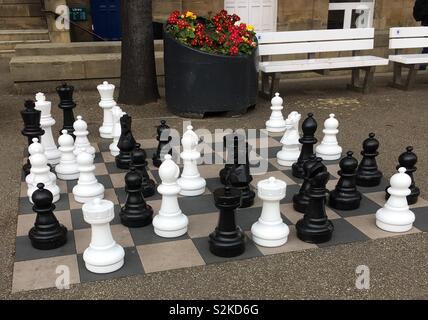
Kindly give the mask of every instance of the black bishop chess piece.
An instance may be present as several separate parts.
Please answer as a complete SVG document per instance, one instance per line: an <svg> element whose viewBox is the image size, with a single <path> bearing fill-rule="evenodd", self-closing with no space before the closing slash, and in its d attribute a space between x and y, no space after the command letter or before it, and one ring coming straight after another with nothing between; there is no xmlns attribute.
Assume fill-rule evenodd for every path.
<svg viewBox="0 0 428 320"><path fill-rule="evenodd" d="M317 165L317 159L315 154L312 154L309 158L304 164L303 166L305 174L303 183L302 184L300 188L298 193L293 196L293 208L298 212L305 213L306 208L309 202L309 198L308 193L310 186L309 178L310 170L316 163Z"/></svg>
<svg viewBox="0 0 428 320"><path fill-rule="evenodd" d="M292 166L292 173L294 177L300 178L304 178L304 172L303 165L309 158L313 153L313 147L317 140L314 135L317 129L317 123L313 117L313 113L308 113L308 117L304 120L302 124L302 128L303 136L298 140L302 145L300 154L298 159Z"/></svg>
<svg viewBox="0 0 428 320"><path fill-rule="evenodd" d="M218 225L215 229L216 230L209 235L209 249L214 255L222 257L233 257L241 255L245 250L245 235L241 228L236 225L235 216L235 210L239 207L241 198L240 191L237 189L226 186L227 187L216 189L214 192L214 199L216 207L220 210Z"/></svg>
<svg viewBox="0 0 428 320"><path fill-rule="evenodd" d="M152 222L153 212L152 207L147 204L142 193L142 183L143 177L137 172L136 168L131 166L130 170L125 176L125 190L127 194L125 203L121 210L119 215L121 220L122 224L128 227L142 227L148 225Z"/></svg>
<svg viewBox="0 0 428 320"><path fill-rule="evenodd" d="M359 208L362 197L361 193L357 190L356 183L356 172L358 165L358 161L353 156L353 152L348 150L346 157L342 158L339 164L340 169L338 172L340 178L337 183L334 190L331 191L329 197L329 206L336 209L343 210L354 210Z"/></svg>
<svg viewBox="0 0 428 320"><path fill-rule="evenodd" d="M73 110L76 106L76 104L73 100L74 87L65 83L61 84L63 85L57 87L56 90L60 100L58 107L63 110L63 126L60 131L60 135L64 129L75 139L74 130L73 125L75 121Z"/></svg>
<svg viewBox="0 0 428 320"><path fill-rule="evenodd" d="M158 142L157 151L153 154L152 158L154 166L158 168L162 163L164 155L168 154L172 154L172 150L169 144L172 138L170 135L170 127L167 125L165 120L161 120L161 124L157 127L157 136L156 138Z"/></svg>
<svg viewBox="0 0 428 320"><path fill-rule="evenodd" d="M32 200L34 204L33 209L37 214L34 226L29 230L29 236L32 246L37 249L44 250L51 250L63 246L67 240L67 228L58 222L58 221L54 214L55 206L53 203L53 195L49 190L45 189L43 183L38 183L37 186L38 189L33 192L32 196Z"/></svg>
<svg viewBox="0 0 428 320"><path fill-rule="evenodd" d="M28 140L28 147L32 142L32 138L38 138L41 142L41 137L45 132L40 125L41 111L35 109L35 103L31 100L27 100L24 105L25 109L21 111L21 115L24 123L24 127L21 131L22 135L26 136ZM23 166L23 170L26 176L30 173L31 165L28 158L27 161Z"/></svg>
<svg viewBox="0 0 428 320"><path fill-rule="evenodd" d="M368 138L363 141L363 150L360 152L363 157L358 167L357 171L356 184L363 187L372 187L377 186L380 184L383 174L378 168L376 160L376 156L378 156L379 141L375 137L375 133L370 133Z"/></svg>
<svg viewBox="0 0 428 320"><path fill-rule="evenodd" d="M134 150L132 152L132 159L131 163L132 165L142 177L142 192L144 197L146 198L154 195L156 187L155 183L150 177L147 171L147 166L148 164L146 160L146 152L142 149L140 144L136 143Z"/></svg>
<svg viewBox="0 0 428 320"><path fill-rule="evenodd" d="M408 205L412 205L416 203L420 194L420 190L415 184L414 176L414 172L418 169L416 167L417 159L417 155L413 151L413 146L407 146L406 151L401 154L398 159L399 164L396 167L397 171L401 167L406 168L406 172L410 177L412 182L409 188L411 192L406 198L407 198ZM387 200L390 196L387 190L390 186L386 187L386 192L385 196Z"/></svg>
<svg viewBox="0 0 428 320"><path fill-rule="evenodd" d="M234 132L223 137L223 145L226 150L226 162L225 167L220 170L219 175L221 183L224 185L230 184L227 179L233 166L239 164L238 154L239 156L238 150L239 146L245 144L245 136L241 135Z"/></svg>
<svg viewBox="0 0 428 320"><path fill-rule="evenodd" d="M310 171L310 188L308 192L309 201L303 218L297 222L296 226L297 236L300 240L310 243L321 243L329 241L331 238L333 233L334 227L332 223L327 217L325 209L327 193L326 185L329 179L329 173L319 157L316 165L313 166Z"/></svg>
<svg viewBox="0 0 428 320"><path fill-rule="evenodd" d="M117 146L120 150L118 155L115 158L115 162L117 167L121 169L129 169L132 159L132 153L135 148L136 142L131 131L132 119L128 114L124 114L120 119L121 133Z"/></svg>

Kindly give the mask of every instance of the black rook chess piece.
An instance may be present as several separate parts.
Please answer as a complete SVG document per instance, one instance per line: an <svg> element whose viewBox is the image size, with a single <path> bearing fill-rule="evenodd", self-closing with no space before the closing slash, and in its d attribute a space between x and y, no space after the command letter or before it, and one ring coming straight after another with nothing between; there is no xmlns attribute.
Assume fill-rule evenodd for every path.
<svg viewBox="0 0 428 320"><path fill-rule="evenodd" d="M216 189L214 192L214 198L216 207L219 208L220 212L218 225L213 233L209 234L209 249L214 255L222 257L234 257L242 254L245 250L245 237L244 233L239 226L236 226L235 217L235 210L240 204L240 200L241 196L238 189L227 187Z"/></svg>
<svg viewBox="0 0 428 320"><path fill-rule="evenodd" d="M303 166L304 162L308 160L310 156L314 153L313 151L313 147L317 140L314 135L317 129L317 123L313 117L313 113L309 113L307 117L302 124L302 128L303 136L298 140L302 145L301 152L297 161L297 162L293 163L292 168L292 173L294 177L300 178L304 178L304 171Z"/></svg>
<svg viewBox="0 0 428 320"><path fill-rule="evenodd" d="M125 176L125 182L127 195L126 200L124 205L121 209L120 214L121 223L128 227L142 227L148 225L152 222L153 210L151 206L147 205L144 199L141 188L143 179L141 175L136 171L135 167L131 166L130 170Z"/></svg>
<svg viewBox="0 0 428 320"><path fill-rule="evenodd" d="M152 157L154 167L159 167L165 154L172 154L172 149L168 145L172 138L170 135L170 127L167 125L165 120L161 120L161 124L157 127L157 136L156 138L158 142L156 153L154 153Z"/></svg>
<svg viewBox="0 0 428 320"><path fill-rule="evenodd" d="M121 169L129 169L130 164L132 159L132 151L134 150L136 143L131 130L132 119L127 113L120 118L121 130L121 135L118 142L119 154L115 158L116 166Z"/></svg>
<svg viewBox="0 0 428 320"><path fill-rule="evenodd" d="M304 180L298 193L293 196L293 208L298 212L305 213L306 208L309 201L308 190L309 192L310 184L309 179L310 169L317 163L315 154L312 154L309 158L304 164L303 166L305 174L304 179Z"/></svg>
<svg viewBox="0 0 428 320"><path fill-rule="evenodd" d="M361 193L357 190L356 183L356 170L358 165L358 161L353 157L353 151L348 151L346 157L342 158L339 164L340 168L338 172L340 179L336 185L335 189L330 192L329 201L329 206L336 209L343 210L353 210L359 208L362 197Z"/></svg>
<svg viewBox="0 0 428 320"><path fill-rule="evenodd" d="M64 129L75 139L73 125L75 121L73 110L76 106L76 104L73 100L74 87L65 83L56 88L57 94L59 95L60 101L58 107L63 110L63 126L60 131L60 135Z"/></svg>
<svg viewBox="0 0 428 320"><path fill-rule="evenodd" d="M245 144L245 136L241 135L234 132L223 137L223 145L226 150L226 155L227 157L225 167L220 170L219 175L221 183L224 185L230 184L228 183L227 178L233 166L239 163L238 155L239 156L238 150L239 146Z"/></svg>
<svg viewBox="0 0 428 320"><path fill-rule="evenodd" d="M28 147L32 142L32 138L38 138L41 142L41 137L45 132L40 126L41 111L35 109L35 103L31 100L27 100L24 105L25 109L21 111L21 115L24 123L24 127L21 131L22 135L26 136L28 140ZM23 169L25 175L28 175L30 172L31 165L28 158L26 164L24 164Z"/></svg>
<svg viewBox="0 0 428 320"><path fill-rule="evenodd" d="M141 148L139 143L135 143L137 144L132 152L132 165L142 177L142 193L145 198L149 197L155 194L155 183L149 176L147 170L146 152Z"/></svg>
<svg viewBox="0 0 428 320"><path fill-rule="evenodd" d="M66 243L67 239L67 229L59 223L53 212L55 210L55 206L53 203L53 195L49 190L45 189L43 182L36 185L38 189L33 192L32 199L34 204L33 209L37 214L35 223L29 232L29 236L32 246L37 249L46 250L54 249L60 247Z"/></svg>
<svg viewBox="0 0 428 320"><path fill-rule="evenodd" d="M379 141L373 137L375 137L375 133L370 133L368 138L364 140L363 145L363 150L360 152L363 157L358 167L357 171L356 184L363 187L373 187L379 185L381 181L383 174L378 168L376 160L376 156L378 155Z"/></svg>

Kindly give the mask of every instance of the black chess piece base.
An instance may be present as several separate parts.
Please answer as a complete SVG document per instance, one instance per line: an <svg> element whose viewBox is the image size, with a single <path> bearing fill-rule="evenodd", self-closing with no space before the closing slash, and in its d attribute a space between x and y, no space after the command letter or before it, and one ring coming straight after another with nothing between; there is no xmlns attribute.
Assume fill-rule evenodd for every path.
<svg viewBox="0 0 428 320"><path fill-rule="evenodd" d="M229 232L223 231L219 231L217 227L214 232L209 235L209 248L212 253L217 256L224 257L233 257L241 255L245 250L245 235L243 231L238 227L237 227L235 231Z"/></svg>
<svg viewBox="0 0 428 320"><path fill-rule="evenodd" d="M129 208L129 206L127 211L122 210L119 214L122 224L128 227L133 228L143 227L148 225L152 223L153 214L153 210L151 206L147 205L145 209L141 209L140 207L136 208Z"/></svg>
<svg viewBox="0 0 428 320"><path fill-rule="evenodd" d="M359 208L361 200L361 194L346 194L335 191L337 190L332 190L330 193L329 202L329 206L336 209L341 210L354 210L358 208Z"/></svg>
<svg viewBox="0 0 428 320"><path fill-rule="evenodd" d="M375 172L374 174L366 175L357 174L356 180L356 184L357 186L366 187L373 187L378 186L381 182L382 176L383 176L381 172L377 171L379 172Z"/></svg>
<svg viewBox="0 0 428 320"><path fill-rule="evenodd" d="M49 250L61 247L67 242L67 229L62 225L56 226L40 226L37 230L34 226L29 232L29 237L31 241L32 246L37 249L42 250ZM44 230L40 230L43 228Z"/></svg>
<svg viewBox="0 0 428 320"><path fill-rule="evenodd" d="M296 225L297 237L301 240L308 243L315 243L315 244L327 242L331 240L334 229L334 227L331 221L327 220L322 224L316 224L308 222L304 219L300 219Z"/></svg>

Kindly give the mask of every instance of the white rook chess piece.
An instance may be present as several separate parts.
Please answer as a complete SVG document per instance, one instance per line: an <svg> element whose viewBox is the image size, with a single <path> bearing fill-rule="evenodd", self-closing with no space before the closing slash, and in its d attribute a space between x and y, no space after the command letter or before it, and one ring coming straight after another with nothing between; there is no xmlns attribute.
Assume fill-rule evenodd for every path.
<svg viewBox="0 0 428 320"><path fill-rule="evenodd" d="M38 138L34 138L33 137L32 142L28 148L29 158L31 162L31 156L37 153L43 153L46 155L42 144L40 143ZM31 171L31 169L30 168L30 172L25 178L27 184L33 184L36 189L36 184L34 184L34 175ZM53 172L49 172L49 175L51 179L52 183L56 183L56 176Z"/></svg>
<svg viewBox="0 0 428 320"><path fill-rule="evenodd" d="M113 84L109 84L106 80L104 82L96 87L100 95L101 99L99 105L103 110L103 123L99 130L101 138L113 138L113 122L112 107L116 105L116 103L113 97L114 93L115 86Z"/></svg>
<svg viewBox="0 0 428 320"><path fill-rule="evenodd" d="M252 238L255 243L261 246L270 247L275 247L280 246L286 243L289 235L289 228L283 221L281 217L280 206L280 200L284 198L286 194L286 184L285 182L274 177L269 178L258 182L257 186L259 198L263 200L262 212L260 217L257 222L254 223L251 228Z"/></svg>
<svg viewBox="0 0 428 320"><path fill-rule="evenodd" d="M72 192L76 201L80 203L86 203L98 198L100 199L104 198L104 186L98 182L94 172L96 168L94 164L92 155L84 150L82 150L77 157L77 161L79 172L80 172L79 177L77 184L73 188Z"/></svg>
<svg viewBox="0 0 428 320"><path fill-rule="evenodd" d="M119 269L123 266L125 253L123 248L113 240L110 226L110 222L114 217L114 204L108 200L96 199L88 203L85 203L82 208L84 219L87 223L91 225L91 241L89 247L83 252L83 259L88 270L94 273L108 273L113 272Z"/></svg>
<svg viewBox="0 0 428 320"><path fill-rule="evenodd" d="M330 114L328 119L326 119L324 123L324 127L323 131L324 135L322 142L316 147L316 156L321 158L324 160L336 160L341 158L342 148L338 144L337 137L336 137L339 131L338 129L339 123L334 114Z"/></svg>
<svg viewBox="0 0 428 320"><path fill-rule="evenodd" d="M121 129L120 118L125 114L120 107L116 105L112 108L113 124L114 122L113 131L113 141L109 146L109 148L111 155L115 156L119 154L120 150L117 145L119 141L119 139L121 135Z"/></svg>
<svg viewBox="0 0 428 320"><path fill-rule="evenodd" d="M269 132L283 132L285 129L285 121L282 114L283 105L283 100L279 95L279 93L275 93L275 97L272 98L271 103L271 108L272 112L270 118L266 123L266 130Z"/></svg>
<svg viewBox="0 0 428 320"><path fill-rule="evenodd" d="M93 156L91 157L95 157L95 153L96 151L94 147L92 147L88 139L88 135L89 133L87 129L87 123L82 119L83 118L79 115L78 114L77 119L73 124L74 132L74 134L76 138L74 144L74 151L73 151L76 156L83 150L85 150Z"/></svg>
<svg viewBox="0 0 428 320"><path fill-rule="evenodd" d="M181 189L177 182L180 171L178 166L173 162L171 155L165 154L164 160L159 168L159 175L162 181L161 185L158 186L157 190L162 196L161 206L158 215L155 216L153 220L154 231L158 236L169 238L181 236L187 232L188 222L188 218L184 215L179 207L177 196Z"/></svg>
<svg viewBox="0 0 428 320"><path fill-rule="evenodd" d="M299 141L300 137L299 132L299 122L301 118L301 114L293 110L288 116L286 120L286 130L280 142L281 142L283 146L281 150L277 153L277 161L279 165L286 166L292 166L293 163L296 162L300 154L300 149L301 145Z"/></svg>
<svg viewBox="0 0 428 320"><path fill-rule="evenodd" d="M204 193L205 191L206 182L204 178L200 176L197 166L197 160L201 158L200 152L196 150L199 141L199 137L197 135L193 130L193 126L189 125L181 140L183 150L180 155L183 160L183 171L180 178L176 181L181 188L180 194L187 196L196 196Z"/></svg>
<svg viewBox="0 0 428 320"><path fill-rule="evenodd" d="M40 92L36 94L35 110L36 109L41 111L40 126L45 132L41 138L41 143L43 146L45 155L46 155L49 164L54 165L58 164L61 155L55 143L52 132L52 127L56 122L51 115L51 102L46 100L46 96Z"/></svg>
<svg viewBox="0 0 428 320"><path fill-rule="evenodd" d="M79 178L79 172L75 154L74 153L74 141L72 136L68 134L67 130L61 130L62 134L58 139L59 149L61 153L60 163L55 167L55 170L59 179L66 180L74 180Z"/></svg>
<svg viewBox="0 0 428 320"><path fill-rule="evenodd" d="M376 224L380 229L391 232L404 232L409 231L412 227L415 217L414 213L411 210L410 212L406 196L407 197L411 192L409 188L411 184L411 180L410 176L406 174L406 170L404 167L400 167L397 173L392 176L390 180L390 186L387 190L390 196L383 208L379 209L376 213Z"/></svg>

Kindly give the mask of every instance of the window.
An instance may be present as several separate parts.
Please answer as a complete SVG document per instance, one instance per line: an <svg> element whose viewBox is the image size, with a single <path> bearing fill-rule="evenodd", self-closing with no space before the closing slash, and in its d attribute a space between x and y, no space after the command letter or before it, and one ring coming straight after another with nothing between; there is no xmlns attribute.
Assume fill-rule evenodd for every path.
<svg viewBox="0 0 428 320"><path fill-rule="evenodd" d="M374 10L375 0L363 0L359 1L353 0L330 0L329 6L328 19L328 29L334 29L363 28L372 27Z"/></svg>

